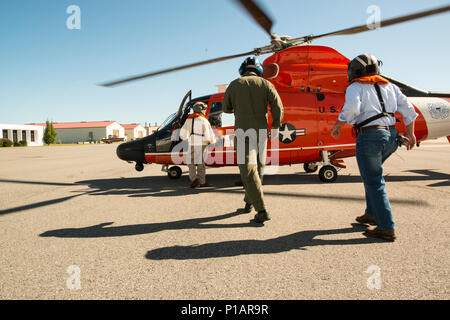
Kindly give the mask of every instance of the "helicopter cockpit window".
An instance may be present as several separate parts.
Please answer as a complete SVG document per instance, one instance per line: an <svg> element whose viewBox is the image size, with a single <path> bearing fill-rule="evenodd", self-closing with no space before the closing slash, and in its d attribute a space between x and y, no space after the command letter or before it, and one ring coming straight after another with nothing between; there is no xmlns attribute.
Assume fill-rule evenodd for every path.
<svg viewBox="0 0 450 320"><path fill-rule="evenodd" d="M211 105L209 116L209 119L208 119L212 127L222 127L222 103L220 102L213 102Z"/></svg>
<svg viewBox="0 0 450 320"><path fill-rule="evenodd" d="M170 126L175 119L176 115L176 113L174 113L170 115L161 125L158 129L158 130L162 130L166 129L166 126L168 130L169 128L169 124Z"/></svg>
<svg viewBox="0 0 450 320"><path fill-rule="evenodd" d="M208 120L211 124L212 127L220 127L233 126L234 124L234 115L230 114L223 113L222 108L222 103L223 102L219 101L217 102L213 102L211 105L209 116Z"/></svg>

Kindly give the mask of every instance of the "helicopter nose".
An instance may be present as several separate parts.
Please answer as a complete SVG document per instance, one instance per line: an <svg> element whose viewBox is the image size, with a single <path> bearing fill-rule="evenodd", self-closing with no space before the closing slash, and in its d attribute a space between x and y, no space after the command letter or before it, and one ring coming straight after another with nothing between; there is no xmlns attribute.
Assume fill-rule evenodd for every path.
<svg viewBox="0 0 450 320"><path fill-rule="evenodd" d="M117 156L122 160L127 161L134 161L144 163L145 161L145 157L143 145L142 141L138 140L134 140L136 141L131 141L120 144L117 148L116 151Z"/></svg>
<svg viewBox="0 0 450 320"><path fill-rule="evenodd" d="M126 145L128 142L120 144L117 148L116 151L117 156L122 160L126 160L125 158L127 149L128 149Z"/></svg>

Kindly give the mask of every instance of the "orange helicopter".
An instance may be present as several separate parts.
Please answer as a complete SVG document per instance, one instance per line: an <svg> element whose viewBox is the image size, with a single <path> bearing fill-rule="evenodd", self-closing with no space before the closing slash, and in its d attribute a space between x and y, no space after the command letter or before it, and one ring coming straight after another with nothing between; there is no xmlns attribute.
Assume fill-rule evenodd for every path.
<svg viewBox="0 0 450 320"><path fill-rule="evenodd" d="M344 126L338 141L331 136L331 130L344 104L346 88L348 84L347 66L350 60L331 47L309 45L314 40L328 36L356 34L374 29L369 25L363 25L315 36L311 35L295 38L285 36L281 37L271 32L272 22L265 12L252 0L237 0L255 20L271 37L271 44L245 53L218 58L144 74L102 84L102 86L112 86L140 79L148 78L166 73L250 55L273 54L263 61L264 72L262 76L272 82L280 95L284 108L284 116L277 143L268 142L268 160L276 153L278 165L304 164L304 170L309 173L314 172L321 166L318 175L323 182L334 182L337 178L339 168L346 168L343 159L355 155L355 137L350 126ZM218 93L192 99L192 94L190 90L182 100L177 112L169 116L156 132L144 138L120 144L117 149L117 154L120 159L130 162L135 162L135 170L142 171L145 164L161 164L171 179L181 178L182 171L179 165L186 164L185 153L179 151L177 132L187 118L194 103L200 101L208 105L207 116L221 143L209 146L206 163L209 167L236 166L236 149L233 143L234 126L222 126L222 100L225 93ZM385 76L388 80L397 85L408 98L419 115L415 124L415 132L418 146L421 141L447 136L450 143L450 93L426 92ZM446 6L379 22L379 28L449 11L450 6ZM405 127L398 112L396 130L404 135ZM271 121L269 113L269 125Z"/></svg>

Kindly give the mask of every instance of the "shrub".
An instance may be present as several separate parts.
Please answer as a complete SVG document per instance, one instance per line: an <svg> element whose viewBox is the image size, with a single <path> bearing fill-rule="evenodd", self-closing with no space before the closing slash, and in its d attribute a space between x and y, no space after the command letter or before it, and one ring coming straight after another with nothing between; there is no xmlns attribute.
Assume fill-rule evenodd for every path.
<svg viewBox="0 0 450 320"><path fill-rule="evenodd" d="M14 143L10 140L6 138L1 138L0 141L0 147L11 147L13 144Z"/></svg>
<svg viewBox="0 0 450 320"><path fill-rule="evenodd" d="M22 140L18 142L20 143L19 144L22 146L27 146L27 141L26 140Z"/></svg>

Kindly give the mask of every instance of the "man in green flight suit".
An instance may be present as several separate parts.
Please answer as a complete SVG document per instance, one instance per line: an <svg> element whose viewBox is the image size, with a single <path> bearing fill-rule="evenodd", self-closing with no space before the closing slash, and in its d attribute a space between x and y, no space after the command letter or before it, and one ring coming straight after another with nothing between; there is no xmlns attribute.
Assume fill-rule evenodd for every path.
<svg viewBox="0 0 450 320"><path fill-rule="evenodd" d="M223 112L228 113L234 113L235 119L235 131L238 166L245 191L245 212L250 212L253 206L257 212L255 216L255 222L262 223L270 219L265 207L261 179L266 161L266 152L268 129L268 120L267 116L269 103L272 117L272 129L276 129L276 138L278 138L278 132L283 116L283 106L280 98L273 84L262 77L263 71L262 65L256 57L249 57L240 65L239 72L241 77L231 82L225 93L223 101Z"/></svg>

